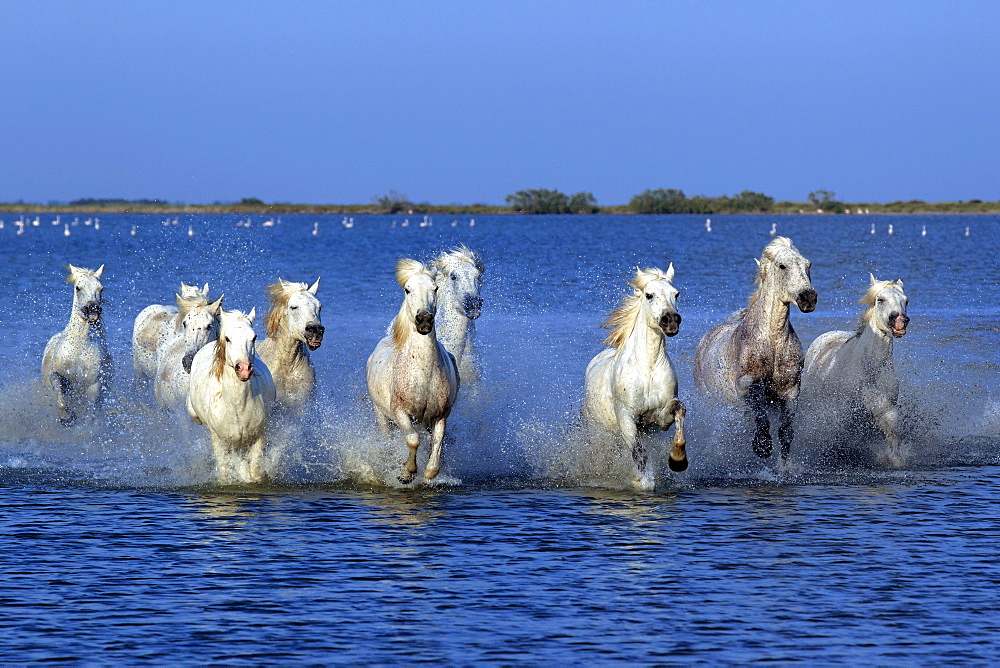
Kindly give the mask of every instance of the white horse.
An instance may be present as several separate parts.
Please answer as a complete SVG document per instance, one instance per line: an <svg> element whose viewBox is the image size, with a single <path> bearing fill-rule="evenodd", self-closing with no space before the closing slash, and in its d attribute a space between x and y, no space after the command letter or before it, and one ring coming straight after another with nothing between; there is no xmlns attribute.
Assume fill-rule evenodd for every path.
<svg viewBox="0 0 1000 668"><path fill-rule="evenodd" d="M411 482L417 470L416 457L420 439L413 423L430 430L430 452L423 476L429 481L438 474L447 418L457 397L459 378L455 358L437 340L434 326L437 289L433 270L414 260L400 259L396 266L396 280L404 291L403 303L391 326L392 333L383 338L368 359L366 369L368 391L374 405L376 420L382 435L388 439L390 422L394 422L404 433L409 455L399 479L404 483Z"/></svg>
<svg viewBox="0 0 1000 668"><path fill-rule="evenodd" d="M885 437L889 449L880 457L886 464L898 468L906 463L899 446L897 401L899 385L893 361L893 340L904 336L909 322L906 312L908 299L903 290L903 281L879 281L870 273L870 286L859 303L866 304L856 331L828 331L815 339L807 350L803 375L803 388L825 405L840 409L846 408L854 416L863 416L874 423Z"/></svg>
<svg viewBox="0 0 1000 668"><path fill-rule="evenodd" d="M135 380L141 383L150 382L155 378L159 350L181 327L181 320L178 316L178 308L172 305L154 304L143 309L134 320L132 341L132 354ZM207 302L209 287L207 282L202 289L181 282L177 300L189 300L202 299Z"/></svg>
<svg viewBox="0 0 1000 668"><path fill-rule="evenodd" d="M474 343L476 331L475 320L480 316L483 301L479 294L485 269L480 258L464 244L452 250L441 253L434 261L438 291L435 324L436 334L440 343L455 356L461 379L467 383L479 376L476 366Z"/></svg>
<svg viewBox="0 0 1000 668"><path fill-rule="evenodd" d="M191 420L208 428L215 457L218 479L223 483L261 481L263 474L262 460L271 406L275 399L275 389L270 373L265 364L257 360L255 348L256 335L253 330L254 310L247 314L234 310L221 312L218 339L200 350L194 357L191 370L187 409Z"/></svg>
<svg viewBox="0 0 1000 668"><path fill-rule="evenodd" d="M209 303L203 296L187 299L177 295L177 317L181 322L181 328L159 347L154 385L154 395L158 404L165 409L172 410L185 405L190 385L190 372L194 356L203 347L218 338L219 320L224 296L220 296L215 302ZM173 330L168 327L165 331Z"/></svg>
<svg viewBox="0 0 1000 668"><path fill-rule="evenodd" d="M267 338L258 345L258 356L270 369L275 384L279 406L286 411L300 412L313 394L315 387L315 373L310 360L309 352L318 349L321 345L325 330L320 318L322 306L316 296L320 280L319 278L310 286L305 283L287 282L279 278L278 282L267 287L271 306L264 319Z"/></svg>
<svg viewBox="0 0 1000 668"><path fill-rule="evenodd" d="M101 318L103 305L101 277L104 265L93 271L69 265L68 282L74 286L74 295L69 322L61 332L50 338L44 350L41 368L43 385L56 394L60 421L69 425L82 413L91 413L101 408L113 375L112 362L106 342Z"/></svg>
<svg viewBox="0 0 1000 668"><path fill-rule="evenodd" d="M696 350L694 377L701 391L725 400L735 406L745 405L755 421L756 430L753 440L753 450L760 457L769 457L773 451L768 410L776 410L779 419L778 434L781 463L787 460L794 433L792 423L803 364L802 346L789 321L790 304L794 302L803 313L815 310L817 295L810 282L810 264L786 237L775 237L764 249L758 262L757 290L751 295L748 306L709 330L700 341Z"/></svg>
<svg viewBox="0 0 1000 668"><path fill-rule="evenodd" d="M621 436L625 446L630 448L635 466L635 486L651 490L655 481L646 471L647 457L645 444L640 432L653 427L665 430L675 424L673 444L668 463L672 471L683 471L688 467L683 430L685 409L677 396L677 380L673 365L666 352L666 337L677 335L681 319L675 306L679 292L673 286L674 269L671 263L665 273L655 268L639 269L628 284L634 289L611 314L603 326L612 328L604 344L610 347L597 354L586 367L584 418L589 427L596 426Z"/></svg>

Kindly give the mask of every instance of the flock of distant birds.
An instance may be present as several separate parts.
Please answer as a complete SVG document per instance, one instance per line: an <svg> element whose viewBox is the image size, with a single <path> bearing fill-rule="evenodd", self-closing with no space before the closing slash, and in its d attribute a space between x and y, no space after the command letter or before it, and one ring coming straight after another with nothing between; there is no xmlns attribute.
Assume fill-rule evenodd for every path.
<svg viewBox="0 0 1000 668"><path fill-rule="evenodd" d="M71 228L82 224L95 230L100 230L100 217L89 217L82 220L77 215L69 222L63 223L61 213L50 222L54 226L63 225L63 236L72 236ZM41 217L36 215L33 219L22 214L17 220L11 221L11 225L16 229L16 235L22 235L28 227L41 227ZM282 221L281 217L269 217L260 223L261 227L269 228L281 225ZM432 216L424 215L422 219L413 224L421 228L433 227L434 223ZM254 221L250 216L236 220L235 227L253 228ZM163 218L159 223L163 226L177 226L180 222L180 217ZM356 223L354 217L344 216L340 223L343 228L352 229ZM393 218L390 228L400 227L406 228L411 225L410 218L405 218L400 222ZM318 236L320 231L320 221L314 221L311 231L311 236ZM706 232L712 232L711 218L706 218L704 225ZM894 226L890 221L886 231L888 235L896 235ZM770 232L771 237L777 235L777 222L772 222ZM139 225L132 225L130 235L134 237L139 234ZM189 223L187 231L189 237L195 236L194 226ZM876 222L872 221L870 231L871 236L877 234ZM927 227L924 223L919 234L923 237L927 237ZM460 223L457 219L452 219L450 227L458 227ZM467 222L468 227L474 227L476 223L474 217ZM965 226L964 236L971 236L970 226ZM5 230L6 222L0 218L0 230Z"/></svg>

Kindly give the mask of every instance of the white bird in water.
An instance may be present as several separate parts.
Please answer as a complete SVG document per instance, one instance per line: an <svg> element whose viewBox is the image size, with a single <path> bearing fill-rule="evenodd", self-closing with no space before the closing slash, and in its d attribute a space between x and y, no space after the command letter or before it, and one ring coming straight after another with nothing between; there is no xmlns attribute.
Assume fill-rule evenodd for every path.
<svg viewBox="0 0 1000 668"><path fill-rule="evenodd" d="M888 227L888 234L890 235L894 235L894 232L893 225L890 223Z"/></svg>
<svg viewBox="0 0 1000 668"><path fill-rule="evenodd" d="M64 225L64 236L68 236L67 237L71 235L71 233L68 225Z"/></svg>
<svg viewBox="0 0 1000 668"><path fill-rule="evenodd" d="M193 237L194 235L194 233L193 226L189 225L188 231L187 234L189 237Z"/></svg>
<svg viewBox="0 0 1000 668"><path fill-rule="evenodd" d="M876 233L876 226L874 222L872 222L871 227L870 233L871 235L875 235Z"/></svg>
<svg viewBox="0 0 1000 668"><path fill-rule="evenodd" d="M61 224L61 215L57 215L55 219L51 222L53 226L57 226Z"/></svg>
<svg viewBox="0 0 1000 668"><path fill-rule="evenodd" d="M967 226L965 229L965 233L964 235L965 237L969 237L970 235L970 228Z"/></svg>
<svg viewBox="0 0 1000 668"><path fill-rule="evenodd" d="M99 218L95 218L94 221L94 229L99 231L100 227L100 222Z"/></svg>
<svg viewBox="0 0 1000 668"><path fill-rule="evenodd" d="M705 228L707 232L711 232L712 231L710 218L707 218L705 222Z"/></svg>
<svg viewBox="0 0 1000 668"><path fill-rule="evenodd" d="M927 233L926 229L926 225L922 225L921 235L922 237L926 237Z"/></svg>
<svg viewBox="0 0 1000 668"><path fill-rule="evenodd" d="M401 226L404 227L408 227L409 223L408 217L406 220L405 218Z"/></svg>
<svg viewBox="0 0 1000 668"><path fill-rule="evenodd" d="M469 226L471 227L475 226L475 219L470 219Z"/></svg>
<svg viewBox="0 0 1000 668"><path fill-rule="evenodd" d="M36 216L36 217L32 222L32 226L38 227L40 224L40 217Z"/></svg>
<svg viewBox="0 0 1000 668"><path fill-rule="evenodd" d="M775 236L776 234L777 225L776 222L772 222L772 225L769 234L771 236Z"/></svg>
<svg viewBox="0 0 1000 668"><path fill-rule="evenodd" d="M318 235L319 224L319 221L315 221L314 224L312 232L313 237Z"/></svg>
<svg viewBox="0 0 1000 668"><path fill-rule="evenodd" d="M134 238L137 234L137 226L135 225L133 225L131 229L130 235Z"/></svg>

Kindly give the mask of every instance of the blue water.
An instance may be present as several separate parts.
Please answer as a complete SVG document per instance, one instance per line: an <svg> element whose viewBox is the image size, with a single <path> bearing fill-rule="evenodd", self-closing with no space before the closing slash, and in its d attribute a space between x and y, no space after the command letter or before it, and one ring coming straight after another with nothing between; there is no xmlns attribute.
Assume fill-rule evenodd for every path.
<svg viewBox="0 0 1000 668"><path fill-rule="evenodd" d="M162 216L101 215L99 229L63 214L70 236L47 215L17 236L12 214L0 214L3 279L0 423L0 651L7 662L68 660L83 663L577 663L781 662L911 664L993 662L1000 651L1000 513L1000 403L994 393L999 369L1000 218L987 216L713 217L711 234L703 217L475 217L433 217L433 227L420 227L421 217L358 216L349 230L338 216L249 217L180 216L177 225L162 225ZM706 329L747 302L757 257L773 221L812 262L818 310L791 316L805 345L823 331L853 327L868 274L905 281L911 325L895 348L910 465L900 470L883 469L871 455L878 444L802 415L788 472L751 455L740 420L697 396L691 376L693 349ZM326 339L314 356L319 385L315 412L274 432L267 484L221 488L213 482L206 433L185 418L161 413L131 387L130 335L134 316L149 303L169 303L180 281L210 284L230 308L266 310L263 287L278 278L310 282L320 275ZM449 424L440 483L405 489L357 475L364 466L396 471L395 453L379 446L365 393L364 363L399 305L391 268L400 255L424 260L462 241L480 253L488 268L478 329L483 377L477 388L465 388ZM674 262L683 324L668 346L688 409L688 472L674 475L660 462L656 492L630 492L625 466L603 471L579 445L572 425L581 401L583 370L604 337L598 326L621 297L635 264L662 266ZM63 268L70 263L104 270L107 333L116 364L115 398L105 419L67 429L58 424L37 379L44 342L66 323L71 297Z"/></svg>

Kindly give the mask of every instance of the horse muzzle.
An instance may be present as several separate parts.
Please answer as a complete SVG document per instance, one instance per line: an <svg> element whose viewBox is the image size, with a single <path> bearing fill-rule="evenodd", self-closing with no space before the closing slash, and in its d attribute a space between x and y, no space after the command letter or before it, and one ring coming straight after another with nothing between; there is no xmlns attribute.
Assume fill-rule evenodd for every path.
<svg viewBox="0 0 1000 668"><path fill-rule="evenodd" d="M889 318L889 323L893 337L900 338L906 334L906 329L910 319L905 314L897 313L892 313Z"/></svg>
<svg viewBox="0 0 1000 668"><path fill-rule="evenodd" d="M415 323L417 332L423 335L428 335L433 330L434 324L434 314L427 312L420 312L415 317Z"/></svg>
<svg viewBox="0 0 1000 668"><path fill-rule="evenodd" d="M325 327L317 324L310 324L305 327L305 343L309 350L316 350L321 346L323 337L325 332Z"/></svg>
<svg viewBox="0 0 1000 668"><path fill-rule="evenodd" d="M100 319L102 312L102 307L100 303L94 302L90 302L81 309L81 313L86 320L91 324L95 323Z"/></svg>
<svg viewBox="0 0 1000 668"><path fill-rule="evenodd" d="M663 314L659 320L659 325L664 334L669 337L675 336L679 331L679 326L681 322L681 316L675 312Z"/></svg>
<svg viewBox="0 0 1000 668"><path fill-rule="evenodd" d="M477 296L468 295L463 299L462 304L465 315L468 319L475 320L480 316L483 303L483 299Z"/></svg>
<svg viewBox="0 0 1000 668"><path fill-rule="evenodd" d="M234 369L239 379L243 382L249 381L253 374L253 364L248 361L241 361L234 364Z"/></svg>
<svg viewBox="0 0 1000 668"><path fill-rule="evenodd" d="M186 374L190 374L195 353L193 352L186 352L182 358L182 366Z"/></svg>
<svg viewBox="0 0 1000 668"><path fill-rule="evenodd" d="M817 303L817 293L814 289L810 288L799 293L796 299L796 303L800 311L804 313L812 312L815 308Z"/></svg>

